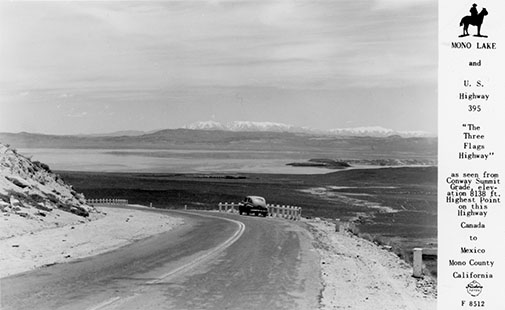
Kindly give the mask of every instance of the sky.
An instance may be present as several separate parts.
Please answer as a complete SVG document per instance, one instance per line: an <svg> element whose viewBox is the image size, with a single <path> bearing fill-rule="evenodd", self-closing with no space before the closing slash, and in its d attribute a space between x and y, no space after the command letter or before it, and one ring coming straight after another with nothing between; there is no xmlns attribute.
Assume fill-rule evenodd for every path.
<svg viewBox="0 0 505 310"><path fill-rule="evenodd" d="M207 1L66 2L0 2L0 132L32 132L58 134L100 133L124 130L146 130L176 128L198 121L266 121L322 129L373 126L380 126L400 131L418 131L437 133L437 2L433 0L406 0Z"/></svg>

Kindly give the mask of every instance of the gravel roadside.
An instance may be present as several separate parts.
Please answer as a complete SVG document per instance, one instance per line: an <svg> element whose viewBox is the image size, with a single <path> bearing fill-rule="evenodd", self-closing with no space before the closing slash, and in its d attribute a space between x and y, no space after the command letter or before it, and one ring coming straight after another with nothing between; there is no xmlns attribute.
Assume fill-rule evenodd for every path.
<svg viewBox="0 0 505 310"><path fill-rule="evenodd" d="M321 260L321 276L324 286L321 298L321 309L351 309L355 310L368 309L409 310L436 310L436 284L434 280L428 277L417 279L412 276L412 267L391 252L378 246L373 243L344 232L335 232L335 224L319 219L306 221L314 238L314 245L319 253Z"/></svg>
<svg viewBox="0 0 505 310"><path fill-rule="evenodd" d="M55 209L50 215L45 217L43 222L24 218L14 215L1 214L2 234L0 241L0 278L37 268L46 265L68 262L74 259L100 254L126 245L137 240L168 231L183 223L182 219L158 213L146 212L138 210L104 207L97 207L98 212L90 220Z"/></svg>

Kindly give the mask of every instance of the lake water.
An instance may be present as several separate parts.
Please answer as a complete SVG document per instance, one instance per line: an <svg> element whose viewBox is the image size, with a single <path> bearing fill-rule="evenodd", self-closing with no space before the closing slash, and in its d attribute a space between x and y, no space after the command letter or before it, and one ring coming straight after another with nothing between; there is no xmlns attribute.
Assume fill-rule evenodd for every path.
<svg viewBox="0 0 505 310"><path fill-rule="evenodd" d="M104 149L18 149L18 152L35 160L48 164L51 170L81 171L124 172L171 173L262 173L297 174L320 174L332 172L332 170L308 167L292 167L285 164L296 161L304 161L310 159L309 155L298 152L240 151L185 150L149 150L127 149L118 150Z"/></svg>

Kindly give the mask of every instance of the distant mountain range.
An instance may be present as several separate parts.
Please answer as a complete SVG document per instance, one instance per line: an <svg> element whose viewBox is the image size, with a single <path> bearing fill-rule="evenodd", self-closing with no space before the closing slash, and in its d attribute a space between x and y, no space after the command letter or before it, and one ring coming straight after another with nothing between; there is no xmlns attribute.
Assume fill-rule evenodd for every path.
<svg viewBox="0 0 505 310"><path fill-rule="evenodd" d="M214 121L200 121L184 126L184 129L199 130L216 130L240 132L279 132L304 133L318 135L324 135L370 137L385 137L397 135L403 137L426 137L433 136L428 133L420 131L396 131L378 126L347 128L341 128L326 130L322 130L305 127L299 127L282 123L268 122L236 121L226 123L222 123Z"/></svg>
<svg viewBox="0 0 505 310"><path fill-rule="evenodd" d="M96 136L68 135L48 135L29 133L0 133L0 142L11 145L16 148L67 149L96 149L119 150L137 149L152 150L193 150L206 151L210 154L214 151L224 152L229 151L260 154L269 152L297 154L301 158L360 159L396 159L405 160L410 159L436 162L438 141L437 137L403 137L394 134L387 136L369 136L370 130L356 131L363 136L351 136L331 134L317 134L310 131L304 132L275 132L270 128L279 128L283 126L268 126L262 123L263 131L241 131L210 129L167 129L145 134L132 136L124 135ZM244 128L254 128L249 123ZM380 130L374 130L379 132L387 133Z"/></svg>
<svg viewBox="0 0 505 310"><path fill-rule="evenodd" d="M122 131L118 131L106 133L86 134L78 134L75 136L84 137L109 137L130 136L139 136L156 132L157 130L148 131L132 130L126 130Z"/></svg>
<svg viewBox="0 0 505 310"><path fill-rule="evenodd" d="M382 137L399 136L404 138L417 137L435 137L435 135L421 131L397 131L378 126L357 127L349 128L340 128L325 130L316 129L307 127L301 127L282 123L270 122L238 121L223 123L210 120L206 121L195 122L176 129L162 129L146 131L134 130L127 130L104 133L86 134L77 134L72 136L81 137L134 137L152 134L162 131L169 130L180 130L178 129L209 131L251 132L293 133L314 135L329 136L358 137ZM28 134L24 132L19 134Z"/></svg>

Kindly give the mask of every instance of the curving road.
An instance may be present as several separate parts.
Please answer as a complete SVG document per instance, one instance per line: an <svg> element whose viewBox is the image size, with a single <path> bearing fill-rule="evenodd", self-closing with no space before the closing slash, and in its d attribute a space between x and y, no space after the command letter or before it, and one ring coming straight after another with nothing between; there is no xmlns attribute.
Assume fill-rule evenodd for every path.
<svg viewBox="0 0 505 310"><path fill-rule="evenodd" d="M65 264L54 265L0 280L0 303L2 309L229 309L318 309L318 297L322 288L319 276L319 259L311 244L312 239L302 224L271 218L250 217L217 213L196 213L158 210L148 212L168 212L185 219L185 224L174 230L142 240L111 252Z"/></svg>

